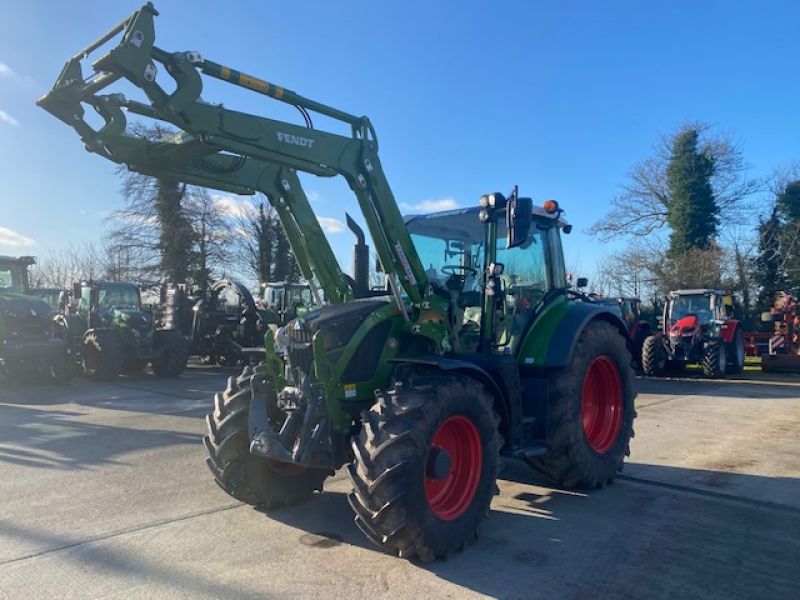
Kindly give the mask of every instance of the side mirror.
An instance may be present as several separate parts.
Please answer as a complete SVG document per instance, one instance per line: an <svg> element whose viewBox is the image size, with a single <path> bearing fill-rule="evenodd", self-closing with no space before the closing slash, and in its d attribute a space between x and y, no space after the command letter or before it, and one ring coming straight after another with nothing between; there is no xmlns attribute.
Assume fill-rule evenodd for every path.
<svg viewBox="0 0 800 600"><path fill-rule="evenodd" d="M506 217L508 234L507 235L507 250L521 245L526 241L529 233L532 221L532 217L533 203L531 198L518 198L515 193L508 201Z"/></svg>
<svg viewBox="0 0 800 600"><path fill-rule="evenodd" d="M584 288L588 286L588 278L584 277L578 277L576 283L576 287L580 289L580 288Z"/></svg>

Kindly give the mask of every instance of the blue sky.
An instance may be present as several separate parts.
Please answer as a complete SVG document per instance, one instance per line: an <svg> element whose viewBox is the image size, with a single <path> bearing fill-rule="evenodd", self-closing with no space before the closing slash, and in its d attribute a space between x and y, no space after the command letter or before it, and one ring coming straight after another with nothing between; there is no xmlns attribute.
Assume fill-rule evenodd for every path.
<svg viewBox="0 0 800 600"><path fill-rule="evenodd" d="M383 165L396 196L405 209L474 204L483 192L509 190L514 184L537 201L556 197L576 229L566 241L570 263L591 274L598 259L612 250L582 232L604 213L632 165L648 155L660 132L668 132L687 120L704 120L735 136L757 176L798 159L800 79L796 75L800 44L797 28L800 6L797 2L448 2L227 2L158 0L157 43L166 50L199 50L205 56L353 113L369 115L378 130ZM136 2L30 0L5 3L0 29L0 254L40 254L73 243L98 239L107 213L123 206L113 164L83 150L76 134L33 104L55 78L66 59L138 7ZM319 215L335 230L346 209L357 214L356 204L343 181L304 179ZM216 83L207 87L204 98L257 114L296 117L276 109L273 101ZM351 235L333 230L329 236L345 267L350 262Z"/></svg>

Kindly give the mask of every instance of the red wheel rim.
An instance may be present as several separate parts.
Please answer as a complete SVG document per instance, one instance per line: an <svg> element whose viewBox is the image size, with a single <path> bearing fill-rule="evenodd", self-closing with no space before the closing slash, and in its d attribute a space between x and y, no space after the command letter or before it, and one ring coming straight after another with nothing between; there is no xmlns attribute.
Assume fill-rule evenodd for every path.
<svg viewBox="0 0 800 600"><path fill-rule="evenodd" d="M446 419L434 434L429 451L436 449L444 450L450 455L450 472L443 478L438 479L426 476L424 482L426 498L433 514L439 519L449 521L459 518L469 507L476 493L482 470L482 443L477 429L470 419L461 415L455 415Z"/></svg>
<svg viewBox="0 0 800 600"><path fill-rule="evenodd" d="M622 389L620 375L614 362L608 356L599 356L593 360L588 369L583 383L581 403L581 415L583 428L586 439L592 449L596 452L601 454L607 452L615 443L621 426L622 416Z"/></svg>

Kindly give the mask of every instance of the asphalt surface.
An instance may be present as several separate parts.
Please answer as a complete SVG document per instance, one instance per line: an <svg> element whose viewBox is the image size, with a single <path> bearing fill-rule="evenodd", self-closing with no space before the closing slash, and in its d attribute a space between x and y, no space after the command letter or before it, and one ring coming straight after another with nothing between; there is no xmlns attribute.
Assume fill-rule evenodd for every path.
<svg viewBox="0 0 800 600"><path fill-rule="evenodd" d="M326 483L326 491L306 504L265 514L228 498L212 481L200 442L205 411L231 371L194 367L176 381L162 381L148 375L104 385L77 380L69 387L37 386L17 387L0 379L0 598L412 598L798 598L800 578L800 379L762 381L638 380L636 435L624 474L608 489L585 494L555 489L522 467L510 463L477 543L449 560L423 565L381 554L356 529L345 495L349 487L342 471Z"/></svg>

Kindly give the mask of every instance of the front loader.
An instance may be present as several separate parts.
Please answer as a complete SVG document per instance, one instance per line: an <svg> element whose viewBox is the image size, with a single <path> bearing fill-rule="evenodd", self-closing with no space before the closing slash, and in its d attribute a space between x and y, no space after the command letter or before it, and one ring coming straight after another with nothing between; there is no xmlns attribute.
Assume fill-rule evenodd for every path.
<svg viewBox="0 0 800 600"><path fill-rule="evenodd" d="M303 97L291 91L211 61L196 52L167 52L154 45L154 8L148 4L68 62L54 88L38 103L76 129L89 150L141 172L238 193L263 192L275 207L302 272L314 292L319 284L330 304L299 316L265 337L265 362L229 379L226 389L215 396L204 440L212 473L222 488L241 501L266 508L305 501L338 468L345 466L354 487L348 497L357 524L367 537L389 553L430 560L460 549L473 539L494 495L501 457L523 461L559 485L587 489L605 486L621 470L633 434L634 392L626 326L610 307L570 300L560 237L571 230L555 200L536 206L517 192L484 194L478 206L428 215L401 216L380 164L377 137L370 121ZM323 177L343 176L355 194L389 287L384 294L366 293L343 275L298 182L297 170ZM203 75L217 78L298 107L304 126L242 113L200 99ZM125 112L166 121L181 132L157 143L125 134ZM148 104L98 92L122 77L145 93ZM84 79L79 61L119 34L122 42L93 62L94 76ZM312 111L350 126L350 136L313 129ZM83 120L82 103L97 109L106 124L96 131ZM157 83L157 63L173 80L169 93Z"/></svg>

